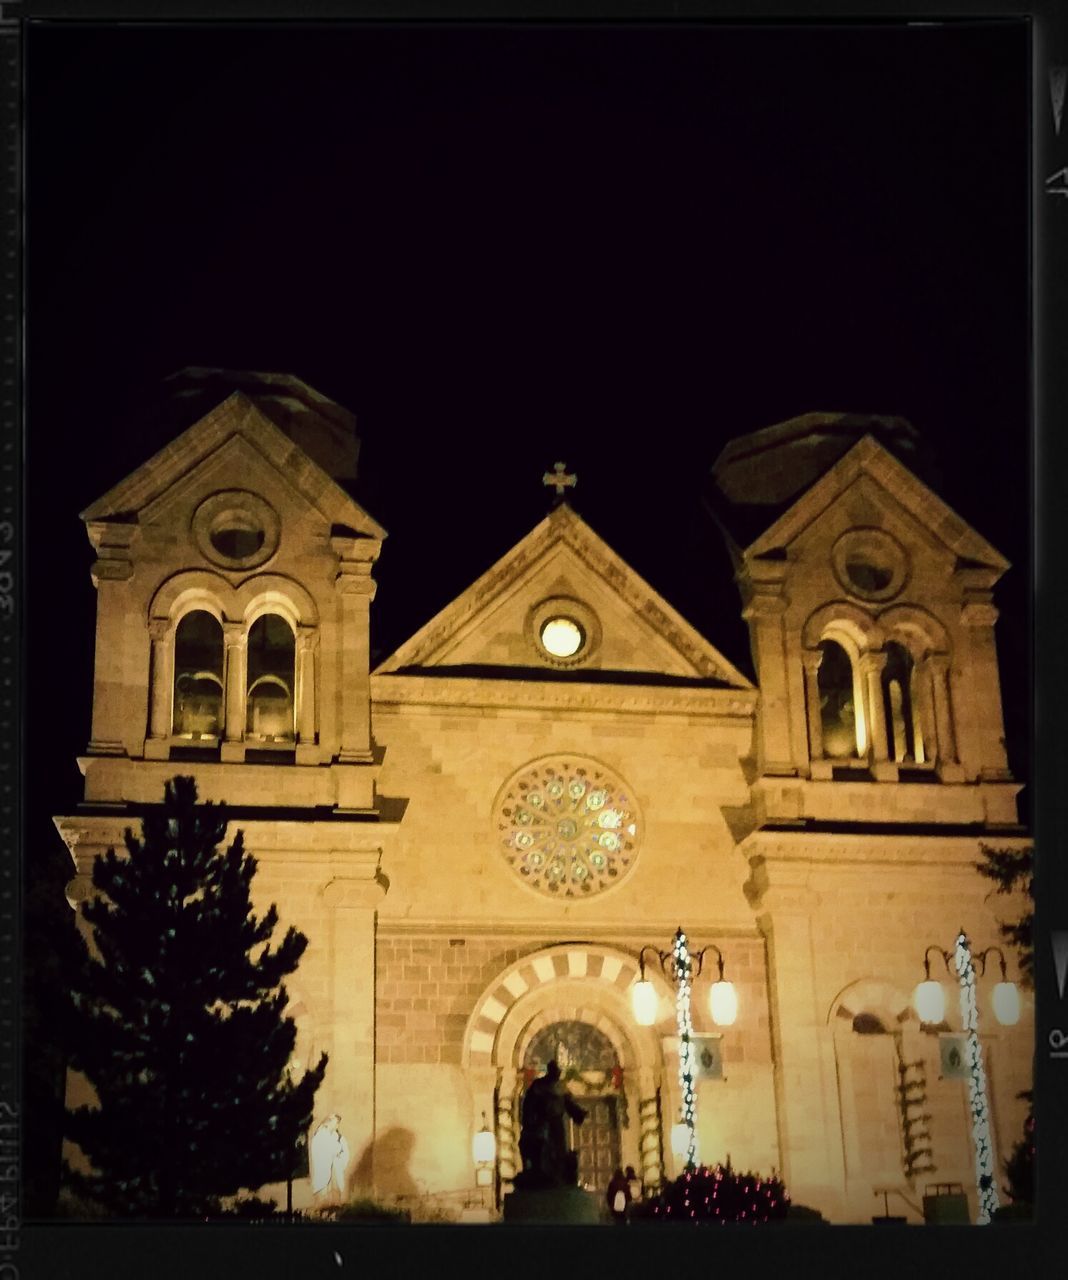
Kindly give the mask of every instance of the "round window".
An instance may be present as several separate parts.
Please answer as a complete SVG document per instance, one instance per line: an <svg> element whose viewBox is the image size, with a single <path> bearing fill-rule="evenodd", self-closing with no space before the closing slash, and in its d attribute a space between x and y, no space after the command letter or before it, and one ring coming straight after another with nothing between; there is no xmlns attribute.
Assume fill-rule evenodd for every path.
<svg viewBox="0 0 1068 1280"><path fill-rule="evenodd" d="M542 624L540 631L541 644L550 655L557 658L570 658L577 655L585 643L585 635L580 625L570 618L561 616L551 618Z"/></svg>
<svg viewBox="0 0 1068 1280"><path fill-rule="evenodd" d="M837 580L850 594L866 600L883 601L897 595L904 585L908 572L908 559L902 546L887 532L874 528L848 530L837 541L832 551L832 563Z"/></svg>
<svg viewBox="0 0 1068 1280"><path fill-rule="evenodd" d="M631 791L620 778L600 764L578 757L552 757L527 766L507 783L495 806L495 821L501 852L520 880L534 889L555 898L589 897L621 882L634 866L641 834L641 823Z"/></svg>
<svg viewBox="0 0 1068 1280"><path fill-rule="evenodd" d="M245 491L234 490L217 493L202 502L194 514L192 528L195 540L206 558L221 567L241 569L256 567L268 560L277 550L281 523L274 510L258 495Z"/></svg>
<svg viewBox="0 0 1068 1280"><path fill-rule="evenodd" d="M525 625L527 639L538 661L544 665L561 668L591 664L599 649L601 638L601 626L597 616L587 603L570 596L558 595L540 600L528 612Z"/></svg>

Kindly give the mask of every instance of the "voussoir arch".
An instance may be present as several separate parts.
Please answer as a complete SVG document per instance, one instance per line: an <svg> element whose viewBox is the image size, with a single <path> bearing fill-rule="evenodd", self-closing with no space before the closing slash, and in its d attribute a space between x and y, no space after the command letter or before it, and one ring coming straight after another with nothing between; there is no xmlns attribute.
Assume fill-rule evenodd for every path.
<svg viewBox="0 0 1068 1280"><path fill-rule="evenodd" d="M883 630L869 613L851 602L842 600L828 603L815 610L806 621L802 629L802 645L808 649L816 649L824 638L835 638L835 631L848 635L858 650L870 650L883 648Z"/></svg>
<svg viewBox="0 0 1068 1280"><path fill-rule="evenodd" d="M148 610L148 619L168 621L173 624L185 613L194 608L203 609L215 615L220 621L238 620L240 615L235 611L236 595L233 587L223 576L209 570L187 570L179 572L163 582L152 597Z"/></svg>
<svg viewBox="0 0 1068 1280"><path fill-rule="evenodd" d="M873 1015L879 1019L887 1030L892 1030L914 1016L909 995L893 982L870 977L853 981L840 991L831 1003L827 1016L827 1022L832 1028L852 1023L859 1014Z"/></svg>
<svg viewBox="0 0 1068 1280"><path fill-rule="evenodd" d="M946 653L949 649L949 640L945 627L936 617L925 609L915 605L895 604L878 615L878 623L887 639L901 641L917 661L921 660L929 653Z"/></svg>
<svg viewBox="0 0 1068 1280"><path fill-rule="evenodd" d="M279 574L258 574L247 579L238 586L235 593L236 618L250 625L259 617L269 613L279 613L286 617L292 627L318 625L318 612L311 594L295 580Z"/></svg>
<svg viewBox="0 0 1068 1280"><path fill-rule="evenodd" d="M619 1024L625 1016L630 987L638 977L638 960L620 950L596 944L574 943L559 945L535 952L507 967L486 987L475 1003L463 1035L462 1062L465 1067L508 1066L518 1042L530 1019L548 1011L556 995L564 995L564 988L589 990L591 1007L596 1006ZM647 970L661 996L661 1010L672 1007L671 994L663 980Z"/></svg>

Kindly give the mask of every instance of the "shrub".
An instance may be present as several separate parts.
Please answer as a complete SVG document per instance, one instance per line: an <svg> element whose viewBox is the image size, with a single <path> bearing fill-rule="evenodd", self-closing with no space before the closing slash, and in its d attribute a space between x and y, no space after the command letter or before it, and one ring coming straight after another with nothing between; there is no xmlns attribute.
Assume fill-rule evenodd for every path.
<svg viewBox="0 0 1068 1280"><path fill-rule="evenodd" d="M325 1206L317 1211L316 1215L320 1220L332 1222L365 1222L401 1225L411 1223L411 1213L407 1210L382 1204L370 1199L364 1198L337 1205Z"/></svg>

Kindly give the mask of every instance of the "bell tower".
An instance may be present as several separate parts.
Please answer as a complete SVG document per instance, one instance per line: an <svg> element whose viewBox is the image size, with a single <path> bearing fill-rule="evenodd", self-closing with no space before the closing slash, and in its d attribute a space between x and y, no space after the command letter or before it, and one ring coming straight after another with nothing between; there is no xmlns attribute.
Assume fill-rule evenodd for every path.
<svg viewBox="0 0 1068 1280"><path fill-rule="evenodd" d="M756 746L758 808L777 821L916 821L924 807L918 803L926 787L939 788L939 803L926 808L949 820L1008 828L1016 825L1016 785L1008 768L995 643L993 589L1009 564L899 459L918 455L917 432L902 419L812 413L731 442L714 465L716 506L733 558L761 694ZM901 783L911 784L907 800L889 798ZM947 806L946 787L967 784Z"/></svg>

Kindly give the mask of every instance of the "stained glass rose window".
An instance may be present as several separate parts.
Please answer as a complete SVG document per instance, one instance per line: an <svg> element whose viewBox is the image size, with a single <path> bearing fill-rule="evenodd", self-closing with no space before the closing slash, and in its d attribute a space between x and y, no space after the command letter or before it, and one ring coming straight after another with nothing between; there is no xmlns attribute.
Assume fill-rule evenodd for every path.
<svg viewBox="0 0 1068 1280"><path fill-rule="evenodd" d="M496 825L501 849L508 863L526 884L555 898L587 897L620 882L632 868L640 838L640 821L630 788L608 769L593 761L576 757L552 757L527 766L507 784L496 806Z"/></svg>

